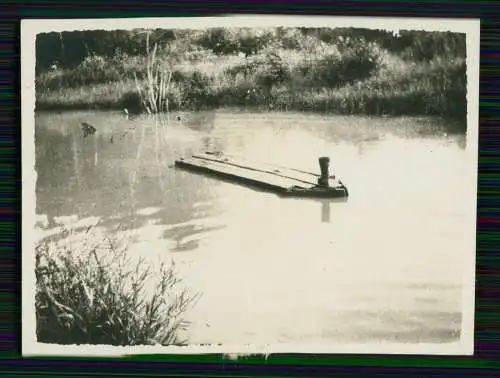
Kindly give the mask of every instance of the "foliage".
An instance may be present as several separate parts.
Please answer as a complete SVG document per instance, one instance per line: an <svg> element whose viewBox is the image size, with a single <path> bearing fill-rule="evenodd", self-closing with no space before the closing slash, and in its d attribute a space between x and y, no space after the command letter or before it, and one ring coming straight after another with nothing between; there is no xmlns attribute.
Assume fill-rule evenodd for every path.
<svg viewBox="0 0 500 378"><path fill-rule="evenodd" d="M178 109L204 106L213 107L223 105L281 107L308 110L326 109L336 112L380 114L433 114L466 117L465 34L415 31L401 31L397 34L381 30L345 28L279 28L215 28L203 30L145 30L91 33L83 32L61 33L65 41L78 38L88 41L103 37L102 47L95 46L88 49L101 52L85 55L72 70L63 65L54 71L39 72L36 79L37 107L52 107L58 104L69 106L125 107L130 110L156 112L167 111L174 106ZM52 34L37 37L37 44L57 36ZM49 51L36 51L40 55L46 55Z"/></svg>
<svg viewBox="0 0 500 378"><path fill-rule="evenodd" d="M201 37L197 42L201 46L212 51L217 55L222 55L233 54L239 51L239 44L237 40L233 38L228 30L224 28L213 28L215 29L210 29L205 33Z"/></svg>
<svg viewBox="0 0 500 378"><path fill-rule="evenodd" d="M182 342L178 337L178 331L188 326L181 318L195 298L180 288L173 266L168 266L163 263L156 269L154 265L141 260L132 266L125 247L116 240L108 238L93 239L86 233L84 238L77 247L71 243L62 244L48 241L39 243L36 248L36 277L37 281L36 300L37 335L40 342L64 344L107 344L112 345L177 344Z"/></svg>
<svg viewBox="0 0 500 378"><path fill-rule="evenodd" d="M241 53L247 56L253 55L257 53L269 43L273 37L272 32L268 30L244 28L212 28L200 35L200 36L195 42L206 49L210 50L217 55L225 55Z"/></svg>
<svg viewBox="0 0 500 378"><path fill-rule="evenodd" d="M466 52L466 42L462 35L448 32L438 33L430 33L422 31L412 31L408 32L402 32L399 38L404 41L404 48L401 53L403 59L415 61L429 61L441 57L450 59L461 58L465 58Z"/></svg>

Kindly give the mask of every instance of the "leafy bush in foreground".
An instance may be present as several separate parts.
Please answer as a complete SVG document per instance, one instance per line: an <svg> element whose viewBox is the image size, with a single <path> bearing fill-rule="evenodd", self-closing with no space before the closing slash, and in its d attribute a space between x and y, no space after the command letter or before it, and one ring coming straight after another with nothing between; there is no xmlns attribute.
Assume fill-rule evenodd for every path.
<svg viewBox="0 0 500 378"><path fill-rule="evenodd" d="M174 273L173 267L162 264L156 270L142 259L132 268L126 254L126 248L119 246L117 242L104 238L94 242L86 237L79 247L71 244L61 245L54 242L42 242L36 248L36 277L37 281L36 300L37 335L39 342L66 344L148 345L155 344L167 345L180 343L177 332L188 325L182 320L182 315L195 298L177 287L179 282Z"/></svg>

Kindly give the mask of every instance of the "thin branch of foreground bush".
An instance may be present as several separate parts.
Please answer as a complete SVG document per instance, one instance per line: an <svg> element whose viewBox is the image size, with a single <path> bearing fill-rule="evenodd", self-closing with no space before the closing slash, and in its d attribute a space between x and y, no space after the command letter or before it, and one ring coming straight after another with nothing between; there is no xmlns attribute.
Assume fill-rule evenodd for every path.
<svg viewBox="0 0 500 378"><path fill-rule="evenodd" d="M43 241L36 246L36 276L37 280L36 299L37 335L39 342L63 344L151 345L178 345L186 342L179 338L179 332L189 326L182 317L197 298L180 285L181 283L175 272L175 266L163 263L158 266L141 259L133 265L127 253L127 246L121 247L112 239L103 237L92 240L92 234L84 233L84 243L59 243L52 241Z"/></svg>

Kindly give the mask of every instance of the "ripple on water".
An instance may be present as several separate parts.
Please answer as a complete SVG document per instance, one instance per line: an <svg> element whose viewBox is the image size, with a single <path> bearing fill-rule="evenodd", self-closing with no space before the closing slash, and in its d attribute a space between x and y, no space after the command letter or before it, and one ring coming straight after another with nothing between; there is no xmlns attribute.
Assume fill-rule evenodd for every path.
<svg viewBox="0 0 500 378"><path fill-rule="evenodd" d="M161 208L157 207L148 207L136 211L137 216L138 215L145 216L149 216L161 211Z"/></svg>

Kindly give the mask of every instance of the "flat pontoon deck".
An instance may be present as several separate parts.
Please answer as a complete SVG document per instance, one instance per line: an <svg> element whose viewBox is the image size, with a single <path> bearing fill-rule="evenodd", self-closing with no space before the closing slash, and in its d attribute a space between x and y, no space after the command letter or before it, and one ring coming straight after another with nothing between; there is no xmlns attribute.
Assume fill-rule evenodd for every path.
<svg viewBox="0 0 500 378"><path fill-rule="evenodd" d="M186 158L181 158L175 161L175 167L208 174L242 184L251 185L266 190L272 191L279 195L286 196L328 198L348 197L348 191L344 184L337 178L328 175L328 186L318 184L321 175L297 169L283 167L265 163L253 162L219 153L202 153Z"/></svg>

